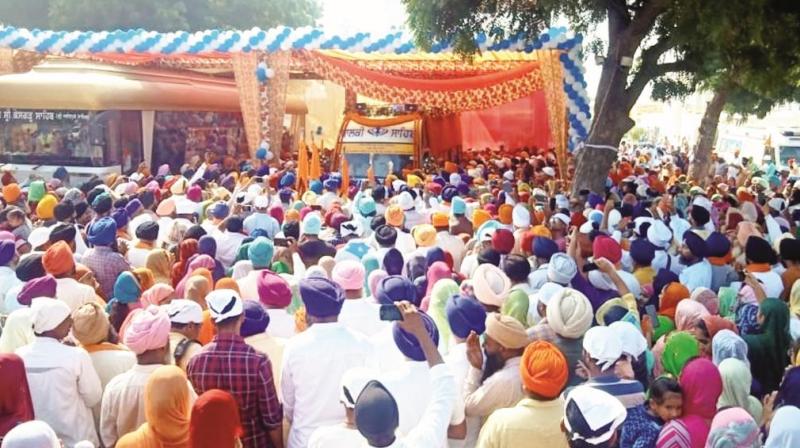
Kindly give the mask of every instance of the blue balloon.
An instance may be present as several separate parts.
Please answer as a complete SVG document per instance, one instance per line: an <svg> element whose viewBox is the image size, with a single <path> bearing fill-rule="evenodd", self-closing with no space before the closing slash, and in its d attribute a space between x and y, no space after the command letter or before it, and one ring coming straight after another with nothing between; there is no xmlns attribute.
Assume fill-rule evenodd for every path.
<svg viewBox="0 0 800 448"><path fill-rule="evenodd" d="M551 40L551 36L546 32L540 36L540 40L544 42L548 42Z"/></svg>
<svg viewBox="0 0 800 448"><path fill-rule="evenodd" d="M262 148L257 149L255 154L257 159L262 160L263 160L266 158L267 154L267 149L262 147Z"/></svg>

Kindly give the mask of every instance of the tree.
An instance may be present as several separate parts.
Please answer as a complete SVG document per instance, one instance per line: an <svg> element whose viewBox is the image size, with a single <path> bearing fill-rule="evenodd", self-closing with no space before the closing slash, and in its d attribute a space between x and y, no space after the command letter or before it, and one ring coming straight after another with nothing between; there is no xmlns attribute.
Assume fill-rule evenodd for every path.
<svg viewBox="0 0 800 448"><path fill-rule="evenodd" d="M20 27L62 29L103 30L141 28L158 31L172 31L181 30L194 31L215 28L250 28L254 26L265 28L279 25L296 26L313 25L321 12L318 0L191 0L175 1L139 0L0 0L0 22Z"/></svg>
<svg viewBox="0 0 800 448"><path fill-rule="evenodd" d="M607 48L595 100L592 125L584 148L576 154L576 169L573 192L586 187L597 192L603 191L605 178L616 155L616 150L624 134L635 125L629 113L650 81L678 72L691 72L698 59L684 59L679 44L694 41L711 41L724 38L723 27L751 18L751 14L740 15L742 9L754 9L771 0L729 0L725 2L698 0L540 0L477 0L466 2L459 0L403 0L409 13L409 24L414 31L418 44L424 47L434 40L452 40L457 51L467 55L477 51L473 37L478 31L498 35L521 32L529 35L536 35L556 17L566 17L577 31L584 32L607 21ZM768 26L764 22L754 24L760 27ZM756 19L763 16L754 13Z"/></svg>

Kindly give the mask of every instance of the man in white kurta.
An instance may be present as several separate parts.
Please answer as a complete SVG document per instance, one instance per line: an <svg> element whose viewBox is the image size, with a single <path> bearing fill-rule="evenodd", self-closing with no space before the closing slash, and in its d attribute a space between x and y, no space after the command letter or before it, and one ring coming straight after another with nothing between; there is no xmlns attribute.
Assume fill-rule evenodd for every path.
<svg viewBox="0 0 800 448"><path fill-rule="evenodd" d="M71 326L70 309L64 302L46 298L38 298L33 300L31 307L34 331L36 335L34 342L18 349L16 353L24 361L27 379L34 408L36 419L46 422L52 428L67 447L73 446L80 441L87 440L95 445L99 444L94 424L91 408L100 401L102 393L101 383L88 354L84 349L65 345L60 342L69 332Z"/></svg>

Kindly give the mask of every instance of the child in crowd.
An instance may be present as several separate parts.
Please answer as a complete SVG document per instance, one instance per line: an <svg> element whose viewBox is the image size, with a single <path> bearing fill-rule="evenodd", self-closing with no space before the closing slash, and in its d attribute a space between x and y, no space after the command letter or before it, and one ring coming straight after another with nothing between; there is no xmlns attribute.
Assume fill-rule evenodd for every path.
<svg viewBox="0 0 800 448"><path fill-rule="evenodd" d="M668 377L659 377L653 381L649 391L649 398L644 404L629 410L627 419L622 427L620 446L634 448L654 447L662 426L671 420L680 417L682 413L682 389L676 380Z"/></svg>

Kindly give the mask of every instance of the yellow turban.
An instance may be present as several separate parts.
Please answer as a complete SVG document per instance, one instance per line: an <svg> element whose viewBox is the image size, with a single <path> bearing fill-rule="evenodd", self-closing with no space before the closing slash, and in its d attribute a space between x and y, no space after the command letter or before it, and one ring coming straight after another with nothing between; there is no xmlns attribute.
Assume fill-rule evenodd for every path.
<svg viewBox="0 0 800 448"><path fill-rule="evenodd" d="M39 218L45 220L49 220L54 218L54 210L58 202L57 198L50 194L46 194L38 203L36 209L36 213Z"/></svg>

